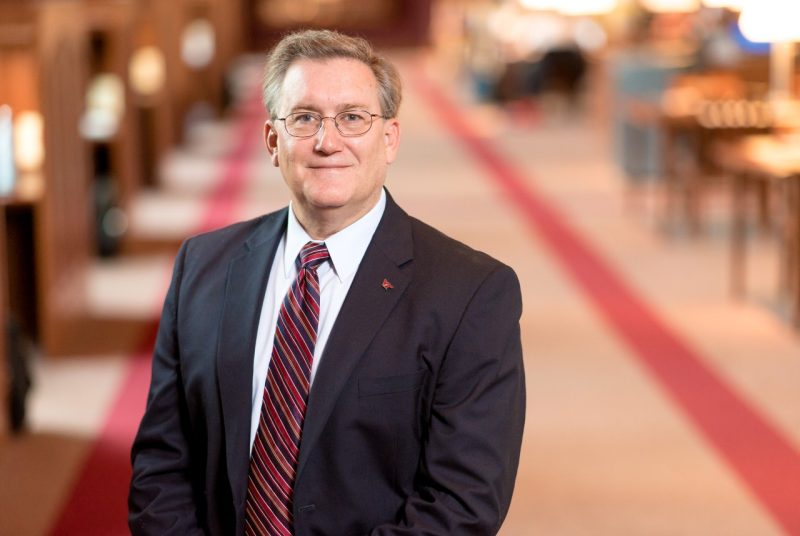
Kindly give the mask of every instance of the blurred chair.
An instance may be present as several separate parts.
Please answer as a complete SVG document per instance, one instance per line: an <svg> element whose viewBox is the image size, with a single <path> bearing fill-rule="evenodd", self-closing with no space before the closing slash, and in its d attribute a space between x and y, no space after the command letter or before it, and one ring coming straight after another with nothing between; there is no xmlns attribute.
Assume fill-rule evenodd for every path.
<svg viewBox="0 0 800 536"><path fill-rule="evenodd" d="M613 100L611 104L613 123L613 134L615 159L628 178L635 183L662 176L662 135L659 123L659 107L664 93L674 76L692 68L692 58L687 56L668 56L645 50L636 50L613 55L609 60Z"/></svg>

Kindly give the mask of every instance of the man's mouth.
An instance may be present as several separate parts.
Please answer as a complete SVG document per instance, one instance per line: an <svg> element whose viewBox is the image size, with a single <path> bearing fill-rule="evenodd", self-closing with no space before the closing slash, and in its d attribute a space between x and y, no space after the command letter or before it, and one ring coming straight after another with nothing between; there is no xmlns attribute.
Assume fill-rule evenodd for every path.
<svg viewBox="0 0 800 536"><path fill-rule="evenodd" d="M327 164L323 165L313 165L309 166L309 168L314 169L342 169L346 168L351 167L350 165L346 164Z"/></svg>

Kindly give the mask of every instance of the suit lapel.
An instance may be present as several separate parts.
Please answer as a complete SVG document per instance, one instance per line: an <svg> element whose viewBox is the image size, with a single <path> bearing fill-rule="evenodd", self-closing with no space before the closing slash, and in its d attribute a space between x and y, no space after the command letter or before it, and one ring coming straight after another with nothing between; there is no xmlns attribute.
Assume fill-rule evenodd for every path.
<svg viewBox="0 0 800 536"><path fill-rule="evenodd" d="M401 210L387 194L387 204L384 214L360 265L327 342L309 397L304 424L297 473L299 478L310 453L314 448L341 391L359 360L382 325L403 294L411 278L410 267L405 265L412 257L412 241L409 217ZM381 284L387 279L394 287L386 290Z"/></svg>
<svg viewBox="0 0 800 536"><path fill-rule="evenodd" d="M237 506L244 503L249 462L249 445L254 346L265 289L276 248L285 229L287 213L285 209L267 217L245 243L241 254L234 258L229 264L217 352L217 370L224 428L227 466L234 501Z"/></svg>

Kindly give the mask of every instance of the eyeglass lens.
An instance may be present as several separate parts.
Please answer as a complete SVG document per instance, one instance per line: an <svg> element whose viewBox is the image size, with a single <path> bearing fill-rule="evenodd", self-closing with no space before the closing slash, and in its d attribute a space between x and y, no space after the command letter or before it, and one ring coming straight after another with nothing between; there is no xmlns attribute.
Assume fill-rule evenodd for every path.
<svg viewBox="0 0 800 536"><path fill-rule="evenodd" d="M373 118L372 115L364 111L347 111L337 114L333 119L336 127L343 136L356 136L366 133L371 127ZM324 118L317 114L309 112L300 112L288 115L285 119L285 124L288 134L299 137L307 137L315 135L321 127L321 124Z"/></svg>

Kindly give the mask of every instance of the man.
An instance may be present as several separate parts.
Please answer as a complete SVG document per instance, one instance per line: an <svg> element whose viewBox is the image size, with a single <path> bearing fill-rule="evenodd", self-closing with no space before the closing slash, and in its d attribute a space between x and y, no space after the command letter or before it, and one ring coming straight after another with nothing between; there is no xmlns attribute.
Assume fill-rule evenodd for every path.
<svg viewBox="0 0 800 536"><path fill-rule="evenodd" d="M445 236L404 213L383 188L388 166L396 158L399 142L400 80L394 67L372 51L367 42L327 31L306 31L287 36L272 51L266 67L264 95L270 118L264 128L267 151L291 190L292 203L287 209L187 240L179 252L156 343L148 404L132 452L133 476L129 500L132 534L429 535L489 535L497 532L508 509L517 468L525 407L519 324L521 304L518 280L510 268Z"/></svg>

